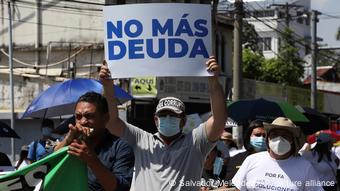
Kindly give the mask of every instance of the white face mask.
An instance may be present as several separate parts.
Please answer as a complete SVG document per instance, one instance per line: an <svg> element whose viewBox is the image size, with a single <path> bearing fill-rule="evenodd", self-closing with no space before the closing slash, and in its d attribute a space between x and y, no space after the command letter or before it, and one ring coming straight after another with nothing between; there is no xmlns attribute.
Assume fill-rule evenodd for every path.
<svg viewBox="0 0 340 191"><path fill-rule="evenodd" d="M170 137L175 135L179 133L180 132L180 128L179 126L180 122L180 118L174 117L168 115L165 117L159 117L158 124L158 128L160 133L165 136Z"/></svg>
<svg viewBox="0 0 340 191"><path fill-rule="evenodd" d="M287 153L291 150L291 143L287 140L280 136L274 138L270 140L269 141L269 148L276 154L281 156L286 154Z"/></svg>

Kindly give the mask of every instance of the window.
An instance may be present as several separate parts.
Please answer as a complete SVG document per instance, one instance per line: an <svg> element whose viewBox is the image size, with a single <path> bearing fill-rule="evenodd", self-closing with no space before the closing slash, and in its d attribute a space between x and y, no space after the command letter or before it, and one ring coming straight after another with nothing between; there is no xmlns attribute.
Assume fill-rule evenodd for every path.
<svg viewBox="0 0 340 191"><path fill-rule="evenodd" d="M264 51L269 50L271 50L271 38L269 37L270 38L265 38L263 39L264 49L263 48Z"/></svg>
<svg viewBox="0 0 340 191"><path fill-rule="evenodd" d="M255 17L273 17L275 14L274 10L263 10L259 11L255 11L252 13L254 16Z"/></svg>
<svg viewBox="0 0 340 191"><path fill-rule="evenodd" d="M264 38L260 38L259 41L259 48L263 50L263 51L267 51L272 49L271 46L271 42L272 38L270 37L266 37Z"/></svg>

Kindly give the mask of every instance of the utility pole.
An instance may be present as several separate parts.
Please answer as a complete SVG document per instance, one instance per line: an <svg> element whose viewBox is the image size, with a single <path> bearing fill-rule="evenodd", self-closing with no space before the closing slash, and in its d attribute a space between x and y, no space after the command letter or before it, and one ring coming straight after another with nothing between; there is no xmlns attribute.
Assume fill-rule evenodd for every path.
<svg viewBox="0 0 340 191"><path fill-rule="evenodd" d="M286 2L285 7L285 19L286 27L289 28L290 16L289 12L289 8L288 4L289 6L288 2Z"/></svg>
<svg viewBox="0 0 340 191"><path fill-rule="evenodd" d="M242 30L243 10L243 4L242 0L235 0L235 8L236 8L234 17L234 43L233 48L234 46L233 59L233 90L232 101L236 101L242 98L242 86L241 88L242 82L242 34Z"/></svg>
<svg viewBox="0 0 340 191"><path fill-rule="evenodd" d="M41 4L41 0L36 0L36 33L35 50L36 48L35 57L36 61L35 66L36 73L39 74L39 65L41 64L41 60L40 55L41 57L42 37L42 24L41 26L42 20L42 15Z"/></svg>
<svg viewBox="0 0 340 191"><path fill-rule="evenodd" d="M297 8L302 7L304 6L300 5L288 4L288 2L284 3L286 4L275 4L275 3L270 5L270 7L272 6L279 7L283 7L284 9L285 19L285 23L286 27L290 28L289 27L291 19L290 13L289 12L290 8L295 7Z"/></svg>
<svg viewBox="0 0 340 191"><path fill-rule="evenodd" d="M8 7L8 40L8 47L9 61L8 59L9 65L9 75L10 97L10 101L11 115L10 113L11 118L10 120L11 124L11 128L14 130L14 94L13 81L13 56L12 37L12 21L11 4L11 0L9 0L7 1ZM15 161L15 143L14 138L11 138L11 147L12 157L12 161Z"/></svg>
<svg viewBox="0 0 340 191"><path fill-rule="evenodd" d="M318 17L317 19L318 14L321 14L318 11L314 10L312 11L311 22L311 30L312 34L311 43L311 100L310 104L311 108L316 109L317 103L317 53L318 49L317 44L317 27Z"/></svg>

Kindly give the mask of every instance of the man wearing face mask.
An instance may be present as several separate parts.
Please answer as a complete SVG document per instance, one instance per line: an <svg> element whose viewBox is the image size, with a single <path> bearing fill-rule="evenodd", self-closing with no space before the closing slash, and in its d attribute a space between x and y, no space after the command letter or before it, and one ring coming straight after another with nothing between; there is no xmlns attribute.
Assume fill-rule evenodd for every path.
<svg viewBox="0 0 340 191"><path fill-rule="evenodd" d="M232 182L238 190L287 190L296 191L300 190L315 191L321 191L323 190L319 183L318 177L311 163L298 156L298 151L302 144L301 137L302 135L300 130L290 119L282 117L278 117L270 124L264 123L264 126L267 133L266 140L268 151L256 153L251 155L245 159L240 168L232 180Z"/></svg>
<svg viewBox="0 0 340 191"><path fill-rule="evenodd" d="M53 152L53 147L54 147L56 143L54 139L52 137L52 133L54 126L54 124L52 120L48 119L43 119L42 123L41 132L43 137L41 139L33 141L29 146L28 158L31 163L41 159L46 156L52 152Z"/></svg>
<svg viewBox="0 0 340 191"><path fill-rule="evenodd" d="M177 98L171 97L167 97L160 100L156 108L154 119L156 125L159 133L151 134L123 121L118 116L118 112L114 98L114 91L109 70L105 63L102 66L99 75L104 87L104 94L110 106L110 121L107 126L110 132L115 135L126 139L133 148L135 155L135 171L131 187L131 190L169 191L176 190L199 190L201 185L199 184L201 179L204 161L209 152L212 150L224 129L227 115L226 111L225 96L218 79L220 69L214 57L210 57L206 64L207 71L211 72L212 76L208 77L210 93L210 100L212 115L209 119L187 134L182 134L182 129L185 124L185 107L183 102Z"/></svg>

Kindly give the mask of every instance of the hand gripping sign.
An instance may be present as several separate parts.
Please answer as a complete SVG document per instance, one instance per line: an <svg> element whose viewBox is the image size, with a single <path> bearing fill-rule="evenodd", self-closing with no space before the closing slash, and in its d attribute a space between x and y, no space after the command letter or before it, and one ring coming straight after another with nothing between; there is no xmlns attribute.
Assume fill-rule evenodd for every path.
<svg viewBox="0 0 340 191"><path fill-rule="evenodd" d="M210 5L192 4L183 4L158 3L154 4L141 4L125 5L105 6L103 10L104 14L104 19L105 37L104 41L105 47L105 57L113 78L125 78L147 76L209 76L208 72L206 71L205 62L211 53L211 10Z"/></svg>

